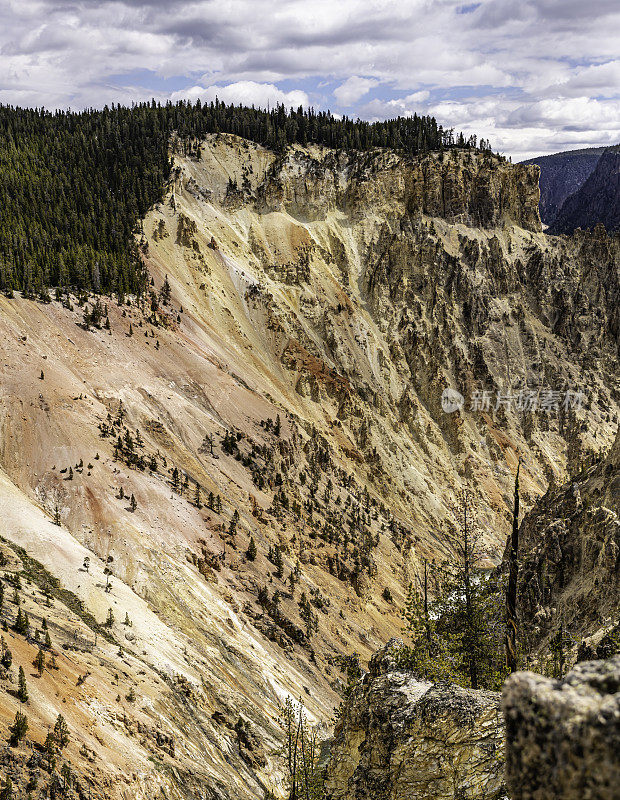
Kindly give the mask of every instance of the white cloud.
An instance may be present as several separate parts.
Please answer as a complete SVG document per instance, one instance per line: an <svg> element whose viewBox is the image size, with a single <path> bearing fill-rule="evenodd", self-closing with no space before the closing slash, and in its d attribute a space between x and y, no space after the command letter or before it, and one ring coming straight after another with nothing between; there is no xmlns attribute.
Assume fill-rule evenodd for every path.
<svg viewBox="0 0 620 800"><path fill-rule="evenodd" d="M423 102L427 100L430 96L430 92L427 90L422 90L406 96L403 100L406 104L415 104Z"/></svg>
<svg viewBox="0 0 620 800"><path fill-rule="evenodd" d="M378 81L374 79L370 79L356 76L352 76L334 90L333 94L337 101L344 106L350 106L366 94L373 88L378 85Z"/></svg>
<svg viewBox="0 0 620 800"><path fill-rule="evenodd" d="M236 82L221 86L215 85L205 87L194 86L189 89L173 92L171 96L172 101L184 99L189 100L213 101L217 98L228 104L254 105L261 108L273 107L278 104L283 104L287 107L309 106L309 97L305 92L298 90L284 92L271 83L261 83L247 80Z"/></svg>

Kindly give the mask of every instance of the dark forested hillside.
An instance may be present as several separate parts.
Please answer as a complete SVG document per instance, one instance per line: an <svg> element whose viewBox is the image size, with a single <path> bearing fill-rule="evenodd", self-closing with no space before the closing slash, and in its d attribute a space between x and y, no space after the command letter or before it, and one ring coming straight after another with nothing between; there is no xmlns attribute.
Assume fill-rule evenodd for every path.
<svg viewBox="0 0 620 800"><path fill-rule="evenodd" d="M565 200L583 185L595 168L600 157L605 148L601 147L562 152L546 156L542 156L526 160L524 164L537 164L540 169L540 213L542 222L547 225L551 225L554 221Z"/></svg>
<svg viewBox="0 0 620 800"><path fill-rule="evenodd" d="M571 233L577 228L592 228L601 222L610 233L620 230L620 148L610 148L601 155L594 170L578 190L566 199L549 229L551 233Z"/></svg>
<svg viewBox="0 0 620 800"><path fill-rule="evenodd" d="M9 293L16 288L45 298L49 286L68 286L122 294L141 290L144 279L133 243L137 222L160 196L170 169L168 140L173 130L198 153L197 141L207 133L231 132L281 152L289 143L319 143L329 147L363 149L386 147L416 153L449 147L488 147L488 143L441 128L433 117L410 117L372 123L335 118L328 112L288 111L282 106L267 112L253 108L226 105L217 101L208 105L180 103L161 106L151 103L128 108L115 107L76 113L0 107L0 289Z"/></svg>
<svg viewBox="0 0 620 800"><path fill-rule="evenodd" d="M168 134L164 117L145 108L105 110L100 112L50 114L33 110L12 109L0 108L0 286L3 290L22 289L30 293L44 294L47 286L75 286L97 290L136 291L141 281L137 261L131 247L132 233L138 220L160 195L168 170Z"/></svg>

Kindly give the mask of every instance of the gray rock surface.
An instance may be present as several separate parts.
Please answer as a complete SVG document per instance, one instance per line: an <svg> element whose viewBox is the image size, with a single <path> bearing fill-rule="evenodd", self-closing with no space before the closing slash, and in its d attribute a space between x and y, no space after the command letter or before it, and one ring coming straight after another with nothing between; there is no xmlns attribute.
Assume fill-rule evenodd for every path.
<svg viewBox="0 0 620 800"><path fill-rule="evenodd" d="M506 721L506 772L511 800L618 800L620 796L620 656L606 661L592 661L579 664L559 682L529 672L517 673L508 680L504 688L503 705Z"/></svg>
<svg viewBox="0 0 620 800"><path fill-rule="evenodd" d="M330 800L461 800L494 800L503 796L503 730L498 693L468 690L449 683L431 684L417 680L411 673L399 670L395 656L401 643L392 639L372 660L369 673L355 688L348 699L336 731L328 767L327 796Z"/></svg>

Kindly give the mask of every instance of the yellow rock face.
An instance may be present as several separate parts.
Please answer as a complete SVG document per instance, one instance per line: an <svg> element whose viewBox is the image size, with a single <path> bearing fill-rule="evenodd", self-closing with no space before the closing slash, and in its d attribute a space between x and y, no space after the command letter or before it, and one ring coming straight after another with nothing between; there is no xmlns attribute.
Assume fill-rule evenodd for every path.
<svg viewBox="0 0 620 800"><path fill-rule="evenodd" d="M351 155L315 148L293 148L283 157L231 136L210 136L197 163L177 156L165 200L145 218L142 255L157 294L168 276L170 303L102 298L111 327L86 330L78 300L46 304L0 297L0 502L3 548L19 546L42 567L31 568L21 593L33 634L47 616L58 667L30 679L29 736L40 743L61 711L72 733L66 755L97 798L152 798L162 786L170 797L192 797L191 791L244 800L282 791L278 710L285 697L302 698L311 719L328 727L343 679L334 658L357 651L363 660L403 627L400 613L409 584L416 584L424 558L442 558L451 551L457 491L472 485L490 559L498 561L509 526L512 477L520 453L526 507L578 454L610 445L614 430L612 293L615 244L583 235L572 241L550 239L540 232L535 168L512 167L488 155L438 154L414 161L385 152ZM574 415L527 415L511 408L470 409L474 390L513 391L534 383L560 389L562 379L584 389L592 402ZM38 651L35 641L7 632L15 676L18 664L28 668ZM14 718L19 702L4 690L0 695L0 739ZM446 387L462 393L466 405L450 413L441 408ZM61 582L48 608L44 568ZM5 581L5 613L10 624L15 613ZM258 551L254 562L245 557L252 535ZM101 627L111 608L112 627Z"/></svg>

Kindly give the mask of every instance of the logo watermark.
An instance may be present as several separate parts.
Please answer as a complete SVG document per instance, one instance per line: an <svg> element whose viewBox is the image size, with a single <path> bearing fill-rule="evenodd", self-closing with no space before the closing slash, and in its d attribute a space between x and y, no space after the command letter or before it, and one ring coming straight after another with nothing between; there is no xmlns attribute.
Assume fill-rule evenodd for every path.
<svg viewBox="0 0 620 800"><path fill-rule="evenodd" d="M452 413L463 408L466 399L457 391L447 387L442 393L441 402L443 411L447 413Z"/></svg>
<svg viewBox="0 0 620 800"><path fill-rule="evenodd" d="M586 400L586 395L582 391L573 389L555 390L546 388L542 388L537 390L523 389L508 392L485 390L474 390L470 396L466 410L473 412L495 412L501 409L523 412L538 412L552 414L560 411L577 410L581 408ZM445 413L453 413L462 409L466 406L466 399L462 394L452 388L445 388L442 393L441 400L442 408Z"/></svg>

